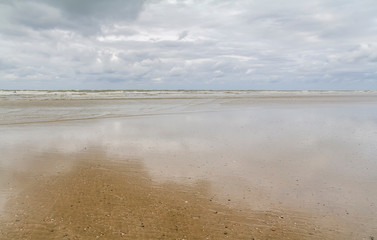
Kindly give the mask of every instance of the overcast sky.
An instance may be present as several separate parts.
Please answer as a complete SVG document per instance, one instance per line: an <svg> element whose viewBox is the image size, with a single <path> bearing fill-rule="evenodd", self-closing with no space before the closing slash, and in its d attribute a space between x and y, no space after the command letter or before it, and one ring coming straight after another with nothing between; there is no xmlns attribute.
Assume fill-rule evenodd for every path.
<svg viewBox="0 0 377 240"><path fill-rule="evenodd" d="M168 0L164 1L118 0L0 0L0 89L377 89L377 0L227 0Z"/></svg>

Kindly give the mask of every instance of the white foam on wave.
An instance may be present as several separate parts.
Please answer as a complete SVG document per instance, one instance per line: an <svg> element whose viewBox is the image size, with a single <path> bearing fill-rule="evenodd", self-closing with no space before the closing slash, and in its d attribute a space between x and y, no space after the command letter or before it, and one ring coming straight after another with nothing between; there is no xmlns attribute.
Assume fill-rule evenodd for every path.
<svg viewBox="0 0 377 240"><path fill-rule="evenodd" d="M279 96L338 96L342 95L353 96L361 95L366 96L377 96L377 91L373 90L355 91L324 91L302 90L289 91L285 90L0 90L0 99L15 100L30 99L37 100L82 99L116 99L139 98L196 98L219 97L240 97L245 96L266 97L270 96L274 97Z"/></svg>

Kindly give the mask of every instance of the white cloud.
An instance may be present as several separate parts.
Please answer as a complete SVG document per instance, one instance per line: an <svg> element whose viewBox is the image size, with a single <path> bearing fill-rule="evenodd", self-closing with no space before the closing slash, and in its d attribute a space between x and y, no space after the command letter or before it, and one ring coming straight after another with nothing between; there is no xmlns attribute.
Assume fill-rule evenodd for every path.
<svg viewBox="0 0 377 240"><path fill-rule="evenodd" d="M166 88L220 88L315 89L376 88L377 76L377 46L376 17L377 5L372 1L340 1L330 0L306 1L290 0L285 2L240 0L232 1L193 0L159 1L73 1L32 0L24 1L0 1L0 88Z"/></svg>

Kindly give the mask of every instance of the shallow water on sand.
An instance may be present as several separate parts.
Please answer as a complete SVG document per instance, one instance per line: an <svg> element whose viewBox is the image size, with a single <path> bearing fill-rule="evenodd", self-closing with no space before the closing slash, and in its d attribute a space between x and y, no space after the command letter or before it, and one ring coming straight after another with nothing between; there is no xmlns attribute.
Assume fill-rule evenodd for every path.
<svg viewBox="0 0 377 240"><path fill-rule="evenodd" d="M40 239L43 234L48 239L65 237L71 239L112 238L184 238L277 239L371 239L377 237L377 187L377 153L377 94L359 94L292 94L255 96L249 93L218 94L183 96L131 99L112 99L107 95L106 99L55 99L14 97L0 100L1 115L0 122L0 202L2 225L0 229L1 239L27 238ZM215 212L224 213L220 218ZM99 198L108 199L100 203ZM77 205L78 200L86 204Z"/></svg>

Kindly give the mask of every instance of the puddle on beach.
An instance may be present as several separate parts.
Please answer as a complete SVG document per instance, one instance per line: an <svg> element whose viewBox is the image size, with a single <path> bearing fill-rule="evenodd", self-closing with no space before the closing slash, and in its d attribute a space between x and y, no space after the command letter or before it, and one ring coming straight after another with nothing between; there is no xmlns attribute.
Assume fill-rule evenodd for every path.
<svg viewBox="0 0 377 240"><path fill-rule="evenodd" d="M19 108L19 113L2 119L0 142L0 239L239 239L374 239L377 235L377 188L377 159L377 108L372 97L358 102L356 98L346 103L336 99L316 101L307 98L300 104L294 99L282 101L268 99L268 103L254 103L254 99L207 99L120 101L109 100L94 102L75 100L74 107L54 101L36 102L37 108L29 108L34 102L28 102L26 112L34 117L30 119L22 115L22 101L8 103ZM77 120L78 113L86 120ZM127 115L127 108L135 115ZM58 121L59 113L65 121Z"/></svg>

